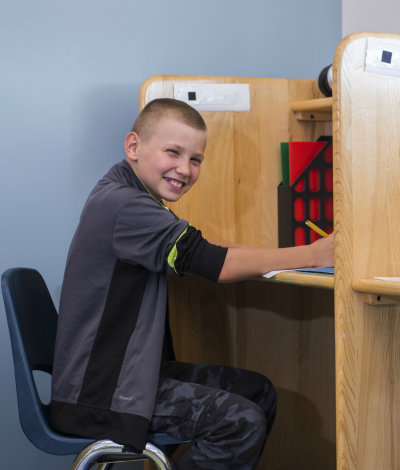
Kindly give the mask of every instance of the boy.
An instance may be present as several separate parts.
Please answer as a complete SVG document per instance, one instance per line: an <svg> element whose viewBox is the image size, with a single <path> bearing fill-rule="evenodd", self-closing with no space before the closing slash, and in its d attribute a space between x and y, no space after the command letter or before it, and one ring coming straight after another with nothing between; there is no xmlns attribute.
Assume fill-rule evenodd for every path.
<svg viewBox="0 0 400 470"><path fill-rule="evenodd" d="M167 276L186 272L200 275L217 282L234 282L277 269L329 264L333 262L333 237L320 240L310 246L269 250L206 241L187 221L179 219L163 205L163 200L176 201L195 184L199 176L207 140L206 125L200 114L185 103L171 99L159 99L151 102L142 110L125 142L127 159L115 165L96 185L86 203L69 251L62 290L52 385L51 415L54 428L60 432L98 439L106 438L132 447L135 452L143 451L148 430L165 432L179 439L195 441L176 462L179 470L207 468L255 469L274 419L277 398L271 382L260 374L235 368L183 363L162 358L163 336L168 343L169 327L165 319L167 308Z"/></svg>

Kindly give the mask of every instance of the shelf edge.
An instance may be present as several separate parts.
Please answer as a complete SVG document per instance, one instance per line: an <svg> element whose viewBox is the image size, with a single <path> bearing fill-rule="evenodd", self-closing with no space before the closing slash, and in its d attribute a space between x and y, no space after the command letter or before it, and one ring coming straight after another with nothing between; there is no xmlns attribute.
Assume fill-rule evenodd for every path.
<svg viewBox="0 0 400 470"><path fill-rule="evenodd" d="M330 98L323 98L293 102L290 105L292 112L308 111L307 112L311 111L324 113L328 113L328 112L332 113L332 105L333 101L331 96Z"/></svg>
<svg viewBox="0 0 400 470"><path fill-rule="evenodd" d="M400 296L400 282L396 282L384 281L378 279L372 278L368 278L364 279L356 279L352 281L352 288L354 291L366 294L386 295L395 296Z"/></svg>

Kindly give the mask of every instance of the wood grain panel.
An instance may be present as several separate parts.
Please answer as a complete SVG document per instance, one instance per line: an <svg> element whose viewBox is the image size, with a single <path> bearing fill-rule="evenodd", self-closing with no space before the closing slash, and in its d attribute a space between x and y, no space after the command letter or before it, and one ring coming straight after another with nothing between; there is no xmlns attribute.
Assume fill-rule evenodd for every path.
<svg viewBox="0 0 400 470"><path fill-rule="evenodd" d="M334 150L335 267L336 390L337 428L337 448L338 468L343 470L396 469L400 468L399 429L397 417L400 411L400 362L399 347L400 341L399 306L389 306L377 308L363 303L363 294L354 292L351 287L352 280L381 276L398 276L400 272L398 233L400 228L400 190L399 179L400 117L399 113L400 83L398 78L364 72L367 36L400 39L400 35L371 33L360 33L346 37L338 47L334 61L334 94L333 98Z"/></svg>
<svg viewBox="0 0 400 470"><path fill-rule="evenodd" d="M277 220L277 186L281 181L280 142L292 140L316 140L319 135L332 135L332 124L323 122L313 123L297 121L294 114L290 109L290 102L322 97L317 88L314 80L300 80L253 78L174 76L155 76L145 81L140 90L140 109L152 99L163 97L173 97L173 83L178 82L215 83L250 83L251 112L209 112L201 113L208 126L208 143L200 178L189 194L176 203L167 203L181 218L189 220L195 227L201 229L205 237L222 241L275 249L278 245Z"/></svg>
<svg viewBox="0 0 400 470"><path fill-rule="evenodd" d="M277 390L279 407L276 422L258 469L287 469L314 470L335 468L335 427L333 291L284 285L275 285L250 281L234 284L216 285L197 276L185 276L169 284L169 294L173 302L172 307L171 326L177 358L183 361L230 365L253 370L262 373L271 379Z"/></svg>
<svg viewBox="0 0 400 470"><path fill-rule="evenodd" d="M272 435L258 469L287 470L295 468L303 470L335 469L335 457L333 290L305 288L274 283L249 281L235 284L217 285L196 276L185 276L169 283L172 331L178 359L191 362L204 362L244 367L261 372L271 378L278 391L279 411ZM141 87L140 106L157 97L173 97L173 82L220 83L250 83L251 111L247 113L202 113L209 130L208 144L201 176L193 189L182 200L169 205L179 217L187 219L208 238L268 248L278 247L277 216L277 187L281 180L280 143L291 140L315 140L321 135L332 135L332 123L298 121L290 108L291 102L322 97L313 80L213 77L157 76L146 81Z"/></svg>
<svg viewBox="0 0 400 470"><path fill-rule="evenodd" d="M171 328L173 332L175 353L178 358L184 358L184 361L197 363L202 362L214 364L236 364L238 351L236 347L237 324L236 305L236 284L230 284L219 285L216 290L214 284L197 276L185 276L174 282L170 282L169 286L171 318Z"/></svg>

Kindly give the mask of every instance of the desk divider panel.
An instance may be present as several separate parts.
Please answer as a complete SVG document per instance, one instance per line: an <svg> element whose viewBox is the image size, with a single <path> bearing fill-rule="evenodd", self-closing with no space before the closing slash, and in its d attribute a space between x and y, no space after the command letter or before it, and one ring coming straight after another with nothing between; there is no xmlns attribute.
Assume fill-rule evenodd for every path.
<svg viewBox="0 0 400 470"><path fill-rule="evenodd" d="M290 108L290 102L321 97L314 80L185 76L153 76L142 85L140 93L140 110L148 102L155 98L166 97L173 98L173 84L177 82L192 83L250 83L251 112L201 112L208 127L208 142L200 179L187 195L177 202L170 205L179 216L186 219L195 227L201 229L206 238L267 248L278 248L277 188L282 179L280 156L280 143L295 140L315 140L322 135L332 135L332 124L323 122L298 122Z"/></svg>
<svg viewBox="0 0 400 470"><path fill-rule="evenodd" d="M332 290L252 281L230 284L214 284L198 276L186 276L169 280L171 326L178 360L228 365L255 370L269 377L275 385L278 395L278 412L275 424L258 469L273 470L331 470L336 469L334 357L334 315ZM140 108L153 99L163 97L173 97L173 84L177 82L208 83L246 83L250 84L251 112L201 112L208 126L208 143L199 181L179 202L168 204L176 214L201 230L206 238L267 248L278 248L277 187L281 181L280 143L295 140L315 140L322 135L332 135L332 124L325 122L298 121L290 108L291 102L321 98L314 80L188 76L155 76L145 81L140 90Z"/></svg>
<svg viewBox="0 0 400 470"><path fill-rule="evenodd" d="M364 72L368 37L380 37L384 45L386 39L400 40L400 34L358 33L346 37L337 48L333 66L334 82L333 107L334 142L335 296L337 455L338 470L398 470L400 466L400 306L375 306L363 304L363 294L352 290L351 284L354 279L400 276L400 77Z"/></svg>

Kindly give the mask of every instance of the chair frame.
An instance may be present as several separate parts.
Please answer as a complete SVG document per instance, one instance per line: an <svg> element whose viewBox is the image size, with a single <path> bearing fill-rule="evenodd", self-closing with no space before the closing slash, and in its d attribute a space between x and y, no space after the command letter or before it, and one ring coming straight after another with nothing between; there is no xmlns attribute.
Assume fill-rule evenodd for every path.
<svg viewBox="0 0 400 470"><path fill-rule="evenodd" d="M84 449L76 458L70 470L87 470L97 463L97 470L106 470L110 463L122 462L138 460L151 460L155 465L158 470L176 470L175 464L160 447L153 443L148 442L142 454L136 454L132 452L126 452L123 446L107 439L95 442Z"/></svg>
<svg viewBox="0 0 400 470"><path fill-rule="evenodd" d="M129 451L130 447L118 444L110 440L93 441L89 439L58 434L50 427L49 418L49 406L42 403L38 394L32 373L33 370L41 370L51 374L53 350L47 347L45 364L32 364L27 355L16 308L20 311L22 307L16 307L19 297L16 290L11 287L13 277L17 277L20 283L23 276L30 276L30 280L38 283L37 287L40 292L41 312L49 311L53 317L53 327L55 329L57 313L46 285L41 275L35 270L24 268L13 268L3 273L1 282L11 340L17 391L19 415L22 428L26 436L33 445L43 451L55 455L72 455L79 452L70 470L88 470L97 464L97 470L106 470L112 463L139 460L151 460L156 466L158 470L176 470L175 464L161 446L168 445L181 444L188 441L180 441L164 433L149 433L147 443L143 452L139 454ZM24 297L27 292L18 292Z"/></svg>

